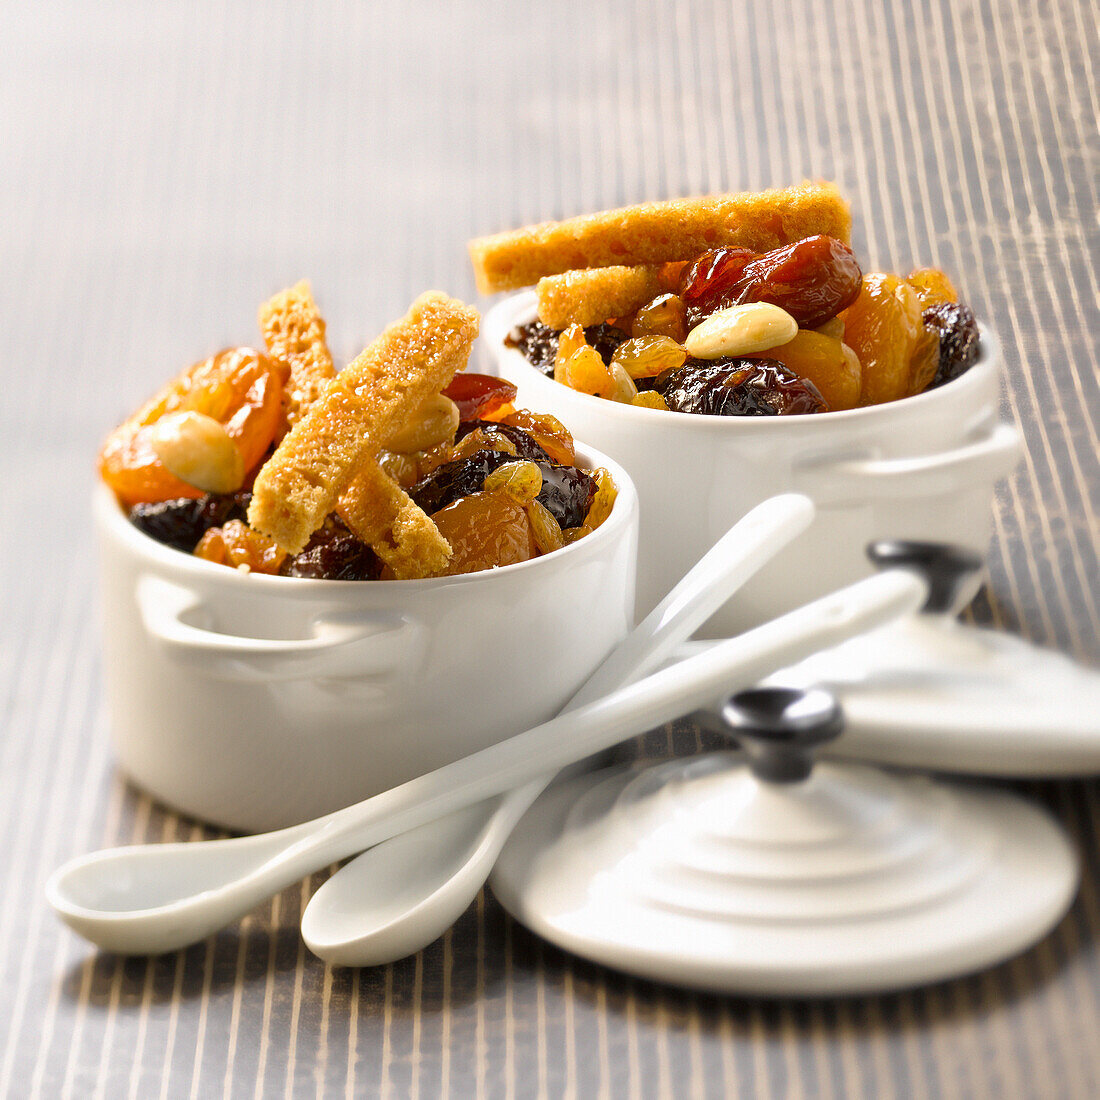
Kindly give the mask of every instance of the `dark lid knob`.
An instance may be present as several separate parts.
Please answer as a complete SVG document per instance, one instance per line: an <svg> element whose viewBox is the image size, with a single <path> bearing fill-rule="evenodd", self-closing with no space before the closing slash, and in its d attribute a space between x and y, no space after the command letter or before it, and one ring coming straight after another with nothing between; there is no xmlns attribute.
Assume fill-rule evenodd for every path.
<svg viewBox="0 0 1100 1100"><path fill-rule="evenodd" d="M929 587L929 595L922 611L948 614L957 612L972 593L975 577L983 567L982 555L968 548L948 544L907 540L882 540L868 544L866 552L871 561L879 568L907 567L923 576Z"/></svg>
<svg viewBox="0 0 1100 1100"><path fill-rule="evenodd" d="M807 690L776 687L750 689L731 696L721 708L727 731L735 737L746 753L753 773L761 780L777 783L790 783L804 780L811 772L815 748L838 737L843 727L843 713L835 697L820 687Z"/></svg>

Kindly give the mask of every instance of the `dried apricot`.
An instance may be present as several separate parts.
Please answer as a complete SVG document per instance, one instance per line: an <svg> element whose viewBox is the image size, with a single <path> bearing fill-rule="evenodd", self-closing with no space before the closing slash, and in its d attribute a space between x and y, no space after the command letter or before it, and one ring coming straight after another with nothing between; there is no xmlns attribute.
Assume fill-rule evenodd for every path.
<svg viewBox="0 0 1100 1100"><path fill-rule="evenodd" d="M844 312L845 341L857 355L862 368L860 406L866 406L899 399L910 392L911 362L924 331L918 294L907 282L892 274L873 274L864 277L861 291L855 302Z"/></svg>
<svg viewBox="0 0 1100 1100"><path fill-rule="evenodd" d="M282 362L249 348L227 349L187 369L108 436L99 454L100 474L124 505L202 496L201 490L177 478L166 469L154 450L151 428L165 413L194 411L220 422L239 450L245 471L252 471L267 451L282 420L281 405L288 369Z"/></svg>
<svg viewBox="0 0 1100 1100"><path fill-rule="evenodd" d="M476 572L529 560L537 555L538 550L524 506L502 490L478 492L461 498L436 513L432 517L441 534L451 545L452 555L443 575L455 575Z"/></svg>
<svg viewBox="0 0 1100 1100"><path fill-rule="evenodd" d="M853 354L845 354L845 346L841 341L812 330L802 329L788 342L762 353L766 358L779 361L800 377L814 383L831 410L851 409L857 405L861 391L861 373L858 358Z"/></svg>

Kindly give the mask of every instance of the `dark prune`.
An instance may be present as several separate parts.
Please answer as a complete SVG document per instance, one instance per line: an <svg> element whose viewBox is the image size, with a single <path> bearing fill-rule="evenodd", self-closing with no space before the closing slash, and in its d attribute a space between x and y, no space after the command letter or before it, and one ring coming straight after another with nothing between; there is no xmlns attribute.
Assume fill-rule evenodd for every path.
<svg viewBox="0 0 1100 1100"><path fill-rule="evenodd" d="M939 365L935 377L926 389L935 388L955 379L968 370L978 359L980 337L976 320L971 310L963 304L947 302L934 305L923 311L922 317L925 327L937 333L940 343Z"/></svg>
<svg viewBox="0 0 1100 1100"><path fill-rule="evenodd" d="M516 456L497 451L480 450L470 457L449 462L438 467L408 490L410 497L425 512L431 515L459 499L481 490L488 474L505 463L516 460Z"/></svg>
<svg viewBox="0 0 1100 1100"><path fill-rule="evenodd" d="M333 522L315 533L301 553L287 559L282 568L283 575L301 578L362 581L377 579L383 565L372 549L352 534L343 524Z"/></svg>
<svg viewBox="0 0 1100 1100"><path fill-rule="evenodd" d="M586 341L601 357L606 365L609 365L614 354L620 345L630 338L627 332L606 323L602 323L584 328Z"/></svg>
<svg viewBox="0 0 1100 1100"><path fill-rule="evenodd" d="M515 327L505 339L505 345L518 350L534 368L549 376L553 375L555 358L558 346L559 331L552 329L540 321L537 320Z"/></svg>
<svg viewBox="0 0 1100 1100"><path fill-rule="evenodd" d="M757 253L744 248L720 248L702 254L682 272L680 296L685 304L687 325L689 330L716 310L735 303L736 298L731 296L747 264L757 258Z"/></svg>
<svg viewBox="0 0 1100 1100"><path fill-rule="evenodd" d="M432 515L465 496L481 491L488 474L506 463L517 461L517 456L495 451L479 451L472 456L443 465L410 489L409 494L418 506ZM543 459L534 459L542 475L543 484L537 498L555 517L563 528L581 526L596 489L595 481L587 474L571 466L560 466Z"/></svg>
<svg viewBox="0 0 1100 1100"><path fill-rule="evenodd" d="M532 366L548 376L553 376L560 330L554 330L536 320L513 329L505 339L506 346L518 349ZM629 334L609 324L602 323L584 328L586 340L600 355L605 364L609 364L617 348L629 338Z"/></svg>
<svg viewBox="0 0 1100 1100"><path fill-rule="evenodd" d="M538 466L543 476L543 486L536 499L550 511L563 529L582 525L597 489L595 480L583 471L571 466L561 466L539 461Z"/></svg>
<svg viewBox="0 0 1100 1100"><path fill-rule="evenodd" d="M497 435L506 438L515 446L518 456L532 461L549 460L550 456L528 433L519 427L498 422L477 420L461 422L456 433L456 444L477 428L487 436Z"/></svg>
<svg viewBox="0 0 1100 1100"><path fill-rule="evenodd" d="M658 377L657 388L672 411L726 416L745 415L784 415L826 412L828 407L813 384L799 377L778 361L766 359L725 358L714 360L689 359L682 368Z"/></svg>
<svg viewBox="0 0 1100 1100"><path fill-rule="evenodd" d="M442 393L455 403L459 411L460 421L472 420L482 415L490 413L514 400L517 390L514 384L502 378L469 372L457 373Z"/></svg>
<svg viewBox="0 0 1100 1100"><path fill-rule="evenodd" d="M161 543L186 553L192 553L205 532L210 528L220 526L233 519L245 520L251 496L247 491L233 494L217 495L208 494L196 499L183 498L151 503L138 503L129 510L129 521L145 534Z"/></svg>

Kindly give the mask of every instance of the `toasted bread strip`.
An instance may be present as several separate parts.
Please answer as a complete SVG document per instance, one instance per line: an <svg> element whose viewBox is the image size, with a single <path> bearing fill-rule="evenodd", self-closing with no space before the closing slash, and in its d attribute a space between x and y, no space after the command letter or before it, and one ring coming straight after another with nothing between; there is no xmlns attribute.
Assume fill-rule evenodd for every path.
<svg viewBox="0 0 1100 1100"><path fill-rule="evenodd" d="M435 575L443 570L451 556L451 547L434 523L385 472L372 457L359 468L337 505L337 512L354 534L370 545L398 579L414 579Z"/></svg>
<svg viewBox="0 0 1100 1100"><path fill-rule="evenodd" d="M553 329L563 329L572 324L593 325L634 312L661 294L660 265L643 265L635 267L616 266L572 271L540 279L538 285L538 318Z"/></svg>
<svg viewBox="0 0 1100 1100"><path fill-rule="evenodd" d="M324 520L366 459L375 457L382 441L428 396L443 389L465 364L479 327L477 311L439 292L429 292L416 300L405 317L389 327L330 383L324 392L284 438L255 481L248 518L251 525L271 537L290 553L298 553Z"/></svg>
<svg viewBox="0 0 1100 1100"><path fill-rule="evenodd" d="M806 182L786 189L671 200L645 204L536 225L471 241L468 246L479 292L488 294L535 284L539 278L581 268L649 264L691 259L710 248L732 246L764 251L816 234L825 234L849 242L851 222L850 209L833 183Z"/></svg>
<svg viewBox="0 0 1100 1100"><path fill-rule="evenodd" d="M288 424L293 425L310 405L314 403L335 375L332 358L325 339L325 323L312 297L310 285L306 280L277 294L260 307L258 321L269 354L286 363L290 369L290 379L285 391Z"/></svg>

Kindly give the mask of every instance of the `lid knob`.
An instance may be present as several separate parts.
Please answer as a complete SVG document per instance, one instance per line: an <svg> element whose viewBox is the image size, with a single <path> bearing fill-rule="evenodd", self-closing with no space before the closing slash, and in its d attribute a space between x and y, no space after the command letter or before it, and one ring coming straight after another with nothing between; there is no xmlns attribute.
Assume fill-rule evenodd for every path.
<svg viewBox="0 0 1100 1100"><path fill-rule="evenodd" d="M958 545L910 540L878 540L867 545L866 554L878 568L904 567L915 571L925 579L929 587L929 594L922 611L954 615L971 598L976 588L976 579L983 566L983 558L978 552Z"/></svg>
<svg viewBox="0 0 1100 1100"><path fill-rule="evenodd" d="M839 704L833 695L821 688L805 689L771 687L745 690L730 697L720 711L727 731L735 737L746 753L752 772L758 779L773 783L794 783L806 779L812 770L814 754L817 747L838 737L843 729L843 715Z"/></svg>

